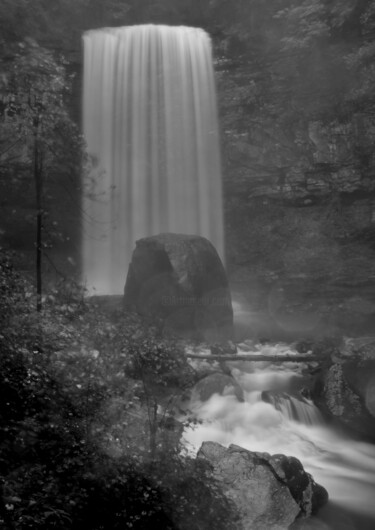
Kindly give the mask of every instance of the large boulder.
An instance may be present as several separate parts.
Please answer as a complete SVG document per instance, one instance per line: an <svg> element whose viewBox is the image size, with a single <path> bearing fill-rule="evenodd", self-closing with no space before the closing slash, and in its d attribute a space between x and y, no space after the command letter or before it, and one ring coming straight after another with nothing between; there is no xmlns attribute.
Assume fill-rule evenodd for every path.
<svg viewBox="0 0 375 530"><path fill-rule="evenodd" d="M251 452L235 445L226 448L215 442L204 442L199 451L197 457L204 459L211 464L214 476L221 486L223 492L228 499L236 508L240 520L239 528L246 530L250 528L254 530L285 530L298 518L309 517L328 501L328 494L323 487L315 483L311 475L305 472L302 465L298 459L281 455L270 455L266 453Z"/></svg>
<svg viewBox="0 0 375 530"><path fill-rule="evenodd" d="M124 298L125 307L136 311L142 315L154 317L160 320L165 328L185 337L202 339L212 342L228 340L233 336L233 312L226 274L222 263L213 245L205 237L167 233L138 240L130 263L125 287Z"/></svg>

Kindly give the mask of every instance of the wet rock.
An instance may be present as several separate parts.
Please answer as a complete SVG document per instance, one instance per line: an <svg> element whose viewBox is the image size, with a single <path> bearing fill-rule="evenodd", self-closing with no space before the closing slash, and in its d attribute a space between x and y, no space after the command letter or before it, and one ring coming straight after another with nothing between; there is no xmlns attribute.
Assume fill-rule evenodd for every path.
<svg viewBox="0 0 375 530"><path fill-rule="evenodd" d="M300 340L302 341L298 341L295 345L295 348L298 353L307 353L311 351L312 351L313 343L312 341L308 341Z"/></svg>
<svg viewBox="0 0 375 530"><path fill-rule="evenodd" d="M345 379L352 390L358 397L362 408L375 420L375 360L370 360L364 359L359 360L353 359L355 360L349 360L343 364L343 374Z"/></svg>
<svg viewBox="0 0 375 530"><path fill-rule="evenodd" d="M352 416L357 417L361 412L361 406L359 398L351 389L347 383L343 373L343 369L341 364L333 364L329 369L325 377L324 391L327 407L332 414L337 417L342 417L349 422Z"/></svg>
<svg viewBox="0 0 375 530"><path fill-rule="evenodd" d="M237 347L235 343L231 341L229 341L219 344L212 344L210 348L211 353L214 355L227 355L236 354L237 352Z"/></svg>
<svg viewBox="0 0 375 530"><path fill-rule="evenodd" d="M242 342L238 344L238 349L242 352L247 352L254 351L254 346L252 347L248 344L246 342Z"/></svg>
<svg viewBox="0 0 375 530"><path fill-rule="evenodd" d="M361 407L375 419L375 337L361 337L359 338L346 338L340 351L343 377L354 393L358 396Z"/></svg>
<svg viewBox="0 0 375 530"><path fill-rule="evenodd" d="M375 439L375 361L367 359L367 354L362 358L358 356L349 357L345 351L343 356L333 356L331 364L324 367L316 387L314 399L321 408L348 428L367 438Z"/></svg>
<svg viewBox="0 0 375 530"><path fill-rule="evenodd" d="M232 445L227 449L216 442L204 442L199 451L197 457L202 458L211 463L214 477L218 480L226 497L235 505L239 516L241 529L264 530L285 530L298 518L309 517L328 501L328 494L323 487L315 483L311 475L305 472L301 463L296 458L283 455L272 455L248 451L238 446Z"/></svg>
<svg viewBox="0 0 375 530"><path fill-rule="evenodd" d="M169 331L184 337L212 342L223 342L231 339L233 335L233 312L226 274L220 258L212 244L204 237L168 233L145 238L136 242L136 247L133 253L127 276L124 295L124 304L126 308L135 309L139 314L158 318L164 330Z"/></svg>
<svg viewBox="0 0 375 530"><path fill-rule="evenodd" d="M224 395L232 395L242 402L244 401L243 391L240 386L234 378L227 374L217 372L209 375L200 380L193 388L193 395L195 394L200 401L206 401L215 394Z"/></svg>
<svg viewBox="0 0 375 530"><path fill-rule="evenodd" d="M297 458L283 455L272 455L267 459L278 475L287 485L294 499L301 508L300 517L307 517L316 513L328 500L328 494L325 488L315 482L310 474L304 471L302 464Z"/></svg>
<svg viewBox="0 0 375 530"><path fill-rule="evenodd" d="M343 356L352 357L350 358L357 357L363 361L368 360L375 360L375 337L371 337L344 338L343 344L341 349L341 353Z"/></svg>

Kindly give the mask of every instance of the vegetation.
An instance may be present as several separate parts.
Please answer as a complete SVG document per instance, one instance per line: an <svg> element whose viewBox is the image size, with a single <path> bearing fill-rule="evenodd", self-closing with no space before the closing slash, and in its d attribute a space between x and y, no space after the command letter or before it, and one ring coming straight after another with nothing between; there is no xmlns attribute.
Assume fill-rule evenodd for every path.
<svg viewBox="0 0 375 530"><path fill-rule="evenodd" d="M223 126L227 150L228 175L239 169L242 160L234 159L233 153L241 152L241 142L246 134L254 135L267 124L264 142L271 125L283 131L284 137L280 150L287 154L292 148L301 160L308 155L308 138L302 134L307 128L308 122L320 120L326 123L337 122L348 123L354 113L362 113L366 116L373 116L373 96L370 88L373 84L372 56L374 48L374 5L372 1L328 0L308 0L301 2L286 0L236 2L234 6L224 0L214 2L219 35L217 53L221 55L221 67L219 93L221 98ZM271 162L258 168L245 168L268 174L276 164ZM353 159L357 153L353 151Z"/></svg>
<svg viewBox="0 0 375 530"><path fill-rule="evenodd" d="M146 326L134 315L113 314L109 319L94 305L86 302L78 288L62 284L47 296L41 312L36 312L34 302L35 292L25 279L14 272L9 258L3 255L0 265L1 314L0 357L0 472L2 488L0 519L3 527L12 529L43 528L79 529L160 528L223 528L231 528L230 510L203 465L181 453L180 439L182 425L173 418L176 402L172 402L171 396L181 395L192 374L175 341L158 337L157 330Z"/></svg>
<svg viewBox="0 0 375 530"><path fill-rule="evenodd" d="M35 247L36 251L36 271L37 309L41 311L42 287L42 258L43 248L49 244L44 239L44 226L47 218L46 197L50 179L62 179L79 168L81 160L79 155L83 144L76 125L69 115L65 101L70 89L70 80L61 61L57 62L49 51L41 47L33 40L29 38L23 43L19 43L10 66L3 76L2 99L4 123L1 132L0 144L1 148L0 155L5 172L15 180L22 180L32 177L35 189L36 233Z"/></svg>

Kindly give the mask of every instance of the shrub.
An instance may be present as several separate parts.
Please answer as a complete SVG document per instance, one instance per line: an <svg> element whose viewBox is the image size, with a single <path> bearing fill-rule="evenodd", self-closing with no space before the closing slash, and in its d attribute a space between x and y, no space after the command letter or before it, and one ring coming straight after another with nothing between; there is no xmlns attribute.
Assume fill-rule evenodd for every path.
<svg viewBox="0 0 375 530"><path fill-rule="evenodd" d="M11 529L112 530L128 528L147 530L152 528L202 530L213 526L218 529L231 529L231 512L220 491L199 462L181 456L178 442L183 427L177 423L176 433L167 430L174 427L173 414L178 397L193 380L193 373L187 363L180 343L173 339L160 337L156 328L144 323L138 316L129 314L106 315L94 304L84 299L80 290L66 283L52 290L45 298L42 311L36 312L33 288L12 268L9 256L2 256L0 262L0 472L3 487L0 497L0 524Z"/></svg>

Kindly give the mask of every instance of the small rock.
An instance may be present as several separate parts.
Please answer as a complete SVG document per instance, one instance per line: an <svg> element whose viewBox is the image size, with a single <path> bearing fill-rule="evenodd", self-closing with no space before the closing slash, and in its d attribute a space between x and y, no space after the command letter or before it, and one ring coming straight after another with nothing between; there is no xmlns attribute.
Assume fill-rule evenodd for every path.
<svg viewBox="0 0 375 530"><path fill-rule="evenodd" d="M248 352L252 351L252 349L250 345L249 346L246 342L242 342L237 345L238 350L244 352Z"/></svg>
<svg viewBox="0 0 375 530"><path fill-rule="evenodd" d="M237 346L231 341L227 341L223 343L215 344L211 345L210 349L212 354L215 355L233 355L237 353Z"/></svg>
<svg viewBox="0 0 375 530"><path fill-rule="evenodd" d="M193 388L193 395L196 394L201 401L206 401L215 394L224 395L234 395L240 402L244 401L243 391L235 379L229 375L217 372L201 379Z"/></svg>

